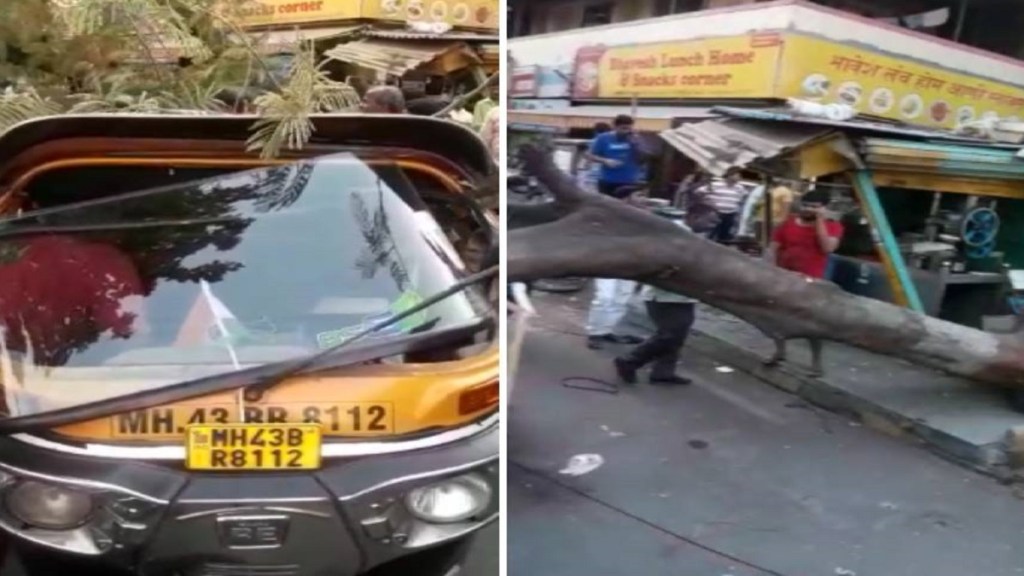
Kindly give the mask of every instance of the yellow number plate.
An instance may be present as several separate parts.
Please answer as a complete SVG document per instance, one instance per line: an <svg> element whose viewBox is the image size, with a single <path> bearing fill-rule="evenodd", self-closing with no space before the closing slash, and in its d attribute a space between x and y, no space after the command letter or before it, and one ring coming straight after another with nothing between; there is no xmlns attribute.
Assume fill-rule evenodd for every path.
<svg viewBox="0 0 1024 576"><path fill-rule="evenodd" d="M235 425L195 425L187 427L186 446L187 450L186 467L192 470L217 471L250 470L301 470L318 469L321 464L321 425L313 424L264 425L239 424Z"/></svg>
<svg viewBox="0 0 1024 576"><path fill-rule="evenodd" d="M334 403L276 403L272 405L247 405L241 413L235 404L196 405L176 405L133 411L117 415L110 419L112 438L120 440L148 441L180 439L191 425L219 426L245 422L258 425L302 424L322 424L324 435L333 436L380 436L394 433L394 411L391 402L338 402Z"/></svg>

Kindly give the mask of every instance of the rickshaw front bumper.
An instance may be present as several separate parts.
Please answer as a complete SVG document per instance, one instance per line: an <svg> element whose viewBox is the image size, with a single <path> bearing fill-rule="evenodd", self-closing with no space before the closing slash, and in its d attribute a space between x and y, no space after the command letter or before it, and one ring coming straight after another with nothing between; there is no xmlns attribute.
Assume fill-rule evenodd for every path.
<svg viewBox="0 0 1024 576"><path fill-rule="evenodd" d="M321 470L307 472L198 474L153 463L84 457L42 449L11 438L0 439L1 498L0 527L26 545L146 576L217 576L250 575L280 576L417 574L445 576L461 562L473 534L497 518L499 502L498 424L465 439L426 449L352 459L326 460ZM56 530L29 525L13 511L27 507L9 499L19 496L14 489L31 483L51 488L51 503L64 492L87 495L93 505L87 519L74 526ZM444 498L453 498L448 506L442 505Z"/></svg>

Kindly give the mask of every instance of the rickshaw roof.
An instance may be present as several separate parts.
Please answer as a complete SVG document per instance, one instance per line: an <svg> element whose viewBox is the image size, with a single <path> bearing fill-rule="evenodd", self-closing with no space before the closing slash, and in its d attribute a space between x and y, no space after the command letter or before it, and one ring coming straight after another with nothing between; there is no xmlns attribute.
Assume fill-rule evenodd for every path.
<svg viewBox="0 0 1024 576"><path fill-rule="evenodd" d="M21 123L0 135L0 158L9 159L35 146L57 140L84 138L172 139L246 142L251 134L253 125L260 116L248 114L86 114L82 115L61 115L38 118ZM315 128L310 144L362 147L399 147L437 154L455 163L471 174L488 177L497 169L482 140L470 129L451 121L423 116L350 113L314 115L310 117ZM6 168L0 162L0 179Z"/></svg>

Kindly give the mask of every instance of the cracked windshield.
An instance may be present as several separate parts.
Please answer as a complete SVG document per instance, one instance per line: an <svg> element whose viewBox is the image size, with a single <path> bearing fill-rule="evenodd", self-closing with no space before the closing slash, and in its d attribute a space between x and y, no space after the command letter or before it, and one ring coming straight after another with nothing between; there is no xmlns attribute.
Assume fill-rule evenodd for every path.
<svg viewBox="0 0 1024 576"><path fill-rule="evenodd" d="M336 155L312 161L259 169L31 213L0 223L0 309L3 387L9 416L23 416L119 396L251 366L305 356L325 350L451 286L463 273L463 264L403 171L390 163L367 163L352 155ZM362 344L471 323L482 313L482 296L472 290L453 296L368 337Z"/></svg>
<svg viewBox="0 0 1024 576"><path fill-rule="evenodd" d="M1013 576L1024 574L1024 126L1024 11L1020 2L839 0L682 0L557 2L508 0L507 180L509 314L508 509L509 576L635 574L653 576Z"/></svg>

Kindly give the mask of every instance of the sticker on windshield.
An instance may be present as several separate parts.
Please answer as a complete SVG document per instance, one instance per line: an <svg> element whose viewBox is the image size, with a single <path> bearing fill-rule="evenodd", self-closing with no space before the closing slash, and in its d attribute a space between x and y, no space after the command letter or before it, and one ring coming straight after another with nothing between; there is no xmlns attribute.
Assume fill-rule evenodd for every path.
<svg viewBox="0 0 1024 576"><path fill-rule="evenodd" d="M396 315L404 313L421 304L425 299L414 291L406 290L399 298L399 299L390 305L391 313ZM403 332L409 332L422 325L427 321L427 314L426 310L421 310L400 321L398 325Z"/></svg>
<svg viewBox="0 0 1024 576"><path fill-rule="evenodd" d="M394 316L410 310L424 301L421 295L413 291L406 291L394 302L389 305L389 311L365 316L361 323L357 325L335 330L318 333L316 336L318 347L323 350L338 346L354 336L386 321ZM427 320L427 314L425 310L421 310L394 324L381 329L364 337L364 339L377 339L409 333L424 324Z"/></svg>

